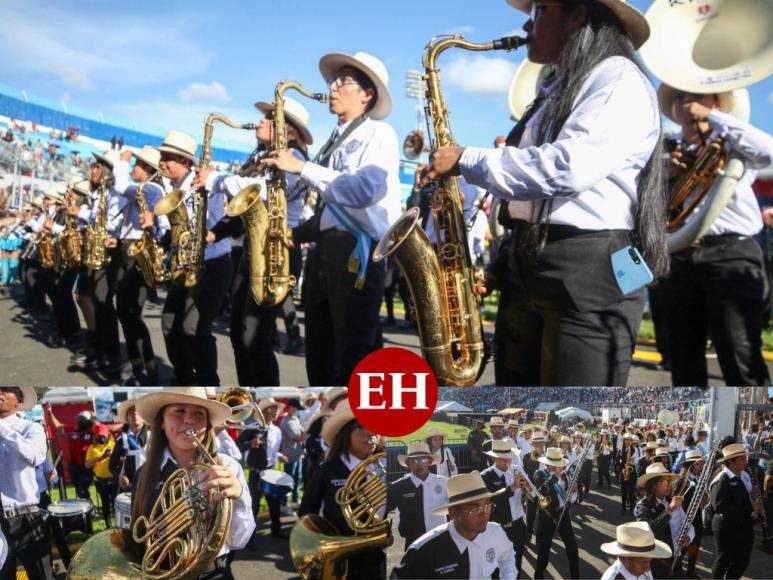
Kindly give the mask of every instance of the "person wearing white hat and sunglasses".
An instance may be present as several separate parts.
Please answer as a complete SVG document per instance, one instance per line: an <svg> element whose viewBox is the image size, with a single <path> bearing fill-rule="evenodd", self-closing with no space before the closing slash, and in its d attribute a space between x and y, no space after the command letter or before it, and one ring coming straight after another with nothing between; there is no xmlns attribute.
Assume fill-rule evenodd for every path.
<svg viewBox="0 0 773 580"><path fill-rule="evenodd" d="M722 471L709 483L709 494L713 511L712 530L716 547L714 563L711 578L741 578L750 562L754 543L754 521L762 512L762 506L759 498L753 498L751 477L746 470L748 465L748 453L742 443L731 443L722 449L722 458L718 460L723 466Z"/></svg>
<svg viewBox="0 0 773 580"><path fill-rule="evenodd" d="M748 90L743 89L717 94L704 94L707 88L697 84L685 92L662 83L658 92L663 114L680 126L682 132L674 137L675 150L671 154L670 173L672 185L680 175L676 165L684 153L693 152L708 140L720 135L727 152L742 157L744 171L731 199L696 246L674 253L672 257L672 270L663 287L667 338L670 352L672 383L676 385L708 385L708 372L705 351L706 339L711 338L725 382L729 385L768 385L770 376L762 354L762 318L766 289L762 250L754 237L762 230L763 224L759 205L751 186L759 171L773 163L773 137L749 123L750 109Z"/></svg>
<svg viewBox="0 0 773 580"><path fill-rule="evenodd" d="M233 349L238 381L242 386L275 386L280 384L280 372L273 343L277 317L284 312L285 304L270 307L258 306L250 290L249 256L252 251L263 252L262 248L251 248L246 246L234 277L231 295L232 304L231 310L230 338ZM208 191L222 192L228 201L244 188L259 184L261 198L265 204L268 174L231 176L209 169L198 170L193 183L194 187L204 184ZM308 160L307 147L313 144L313 137L308 129L309 113L301 103L285 96L285 109L288 145L297 160ZM259 101L254 105L264 116L256 130L258 148L246 165L255 169L266 154L274 138L273 103ZM286 174L287 222L290 229L298 225L304 202L304 189L296 174ZM215 240L244 233L242 218L225 219L212 228ZM295 244L290 250L290 273L299 281L302 259L300 244ZM298 322L291 318L285 325L289 341L302 342ZM292 306L292 297L289 293L286 300Z"/></svg>
<svg viewBox="0 0 773 580"><path fill-rule="evenodd" d="M492 578L496 572L501 580L515 580L518 574L512 544L500 524L490 521L490 516L495 507L491 500L497 495L504 493L504 489L497 492L489 491L479 472L473 472L448 478L448 503L433 510L434 515L448 515L449 521L431 530L416 540L404 555L400 564L392 570L390 579L425 579L462 578L477 579Z"/></svg>
<svg viewBox="0 0 773 580"><path fill-rule="evenodd" d="M644 281L668 272L668 256L665 239L661 129L656 94L635 54L651 33L645 16L622 0L507 0L514 8L531 15L524 26L529 60L554 69L540 86L539 94L510 135L504 148L450 147L438 149L424 174L422 183L457 174L509 203L511 241L501 247L497 257L505 262L508 280L501 294L498 315L506 336L498 339L503 362L495 383L529 385L607 385L626 384L644 305ZM639 283L628 285L620 273L636 272ZM611 266L613 261L629 263L626 269Z"/></svg>
<svg viewBox="0 0 773 580"><path fill-rule="evenodd" d="M670 558L672 554L670 546L662 541L656 539L648 524L644 522L633 522L616 526L616 541L607 543L601 545L602 552L616 557L616 561L602 574L601 580L653 580L651 569L651 562L656 559L662 560Z"/></svg>
<svg viewBox="0 0 773 580"><path fill-rule="evenodd" d="M431 472L430 467L436 464L436 459L426 443L421 441L411 441L408 446L406 453L398 455L397 462L410 471L403 477L387 485L387 513L395 510L399 513L398 532L404 539L404 550L408 550L411 544L422 535L438 526L446 523L446 516L432 513L433 509L448 504L447 485L448 478Z"/></svg>
<svg viewBox="0 0 773 580"><path fill-rule="evenodd" d="M315 216L309 226L320 230L309 236L295 232L296 241L317 241L307 256L304 287L306 326L306 366L310 385L346 384L353 369L363 357L382 346L382 338L379 311L383 297L386 272L384 263L373 263L373 250L388 228L400 216L401 206L398 141L394 128L382 121L392 109L387 70L382 62L367 53L360 52L351 56L338 53L324 55L320 61L320 71L330 90L329 111L338 117L338 126L313 162L300 161L289 151L273 151L262 164L299 175L320 194Z"/></svg>
<svg viewBox="0 0 773 580"><path fill-rule="evenodd" d="M0 471L0 526L9 546L8 557L0 570L0 578L16 578L17 563L22 564L30 578L53 580L51 553L51 541L46 522L38 506L40 495L36 478L36 467L45 461L47 453L46 435L41 425L20 417L18 413L32 410L37 403L37 397L33 387L0 387L0 463L3 467Z"/></svg>

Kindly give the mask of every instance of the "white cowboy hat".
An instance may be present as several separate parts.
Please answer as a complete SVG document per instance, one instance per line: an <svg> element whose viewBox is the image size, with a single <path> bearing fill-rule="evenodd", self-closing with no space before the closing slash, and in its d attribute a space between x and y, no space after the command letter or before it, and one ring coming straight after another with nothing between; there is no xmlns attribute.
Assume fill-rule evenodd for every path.
<svg viewBox="0 0 773 580"><path fill-rule="evenodd" d="M21 392L23 400L19 400L16 409L17 412L24 412L32 410L37 405L37 395L33 387L17 387Z"/></svg>
<svg viewBox="0 0 773 580"><path fill-rule="evenodd" d="M335 387L325 393L325 401L320 409L319 414L321 415L333 413L332 405L348 396L348 387Z"/></svg>
<svg viewBox="0 0 773 580"><path fill-rule="evenodd" d="M332 414L325 422L322 428L321 433L322 438L328 446L332 446L333 440L338 433L344 426L355 418L350 406L349 400L345 399L338 404Z"/></svg>
<svg viewBox="0 0 773 580"><path fill-rule="evenodd" d="M546 451L545 455L540 457L538 461L543 464L558 467L564 467L570 463L564 456L563 450L557 447L549 447Z"/></svg>
<svg viewBox="0 0 773 580"><path fill-rule="evenodd" d="M485 424L488 429L492 426L496 426L505 427L505 424L502 418L502 417L497 416L493 416L489 422Z"/></svg>
<svg viewBox="0 0 773 580"><path fill-rule="evenodd" d="M120 157L119 153L115 150L107 150L102 153L92 153L92 155L96 160L98 162L113 170L115 163L119 161Z"/></svg>
<svg viewBox="0 0 773 580"><path fill-rule="evenodd" d="M540 443L540 442L544 443L545 439L544 435L542 431L534 431L533 435L530 440L533 443Z"/></svg>
<svg viewBox="0 0 773 580"><path fill-rule="evenodd" d="M561 435L558 441L559 444L564 443L572 444L572 439L566 435Z"/></svg>
<svg viewBox="0 0 773 580"><path fill-rule="evenodd" d="M647 441L645 445L645 450L649 450L652 449L654 450L658 448L658 445L656 441Z"/></svg>
<svg viewBox="0 0 773 580"><path fill-rule="evenodd" d="M643 14L625 2L625 0L595 0L596 2L605 6L615 15L636 49L640 47L646 42L650 35L650 27L646 18ZM533 0L507 0L510 5L523 12L529 14Z"/></svg>
<svg viewBox="0 0 773 580"><path fill-rule="evenodd" d="M267 398L263 399L258 402L258 408L262 411L264 411L270 407L276 407L278 414L285 406L285 404L277 401L272 397Z"/></svg>
<svg viewBox="0 0 773 580"><path fill-rule="evenodd" d="M737 89L731 92L718 93L717 98L720 111L727 113L742 121L749 122L751 111L750 97L747 89ZM658 100L661 111L667 118L674 122L677 122L672 113L672 107L674 92L674 88L662 82L658 89ZM705 88L698 91L693 91L699 94L705 94Z"/></svg>
<svg viewBox="0 0 773 580"><path fill-rule="evenodd" d="M721 462L725 462L736 457L744 455L749 455L743 444L738 443L734 443L729 445L722 449L723 457L717 461Z"/></svg>
<svg viewBox="0 0 773 580"><path fill-rule="evenodd" d="M127 399L120 404L117 409L116 413L120 422L122 423L126 423L128 414L131 408L136 408L136 399Z"/></svg>
<svg viewBox="0 0 773 580"><path fill-rule="evenodd" d="M80 195L89 197L91 194L90 183L88 179L83 179L79 177L73 177L68 184L68 190Z"/></svg>
<svg viewBox="0 0 773 580"><path fill-rule="evenodd" d="M637 481L637 486L642 487L650 480L656 478L665 477L671 479L678 479L680 474L671 473L663 463L657 462L658 463L653 463L648 466L644 475L640 476Z"/></svg>
<svg viewBox="0 0 773 580"><path fill-rule="evenodd" d="M511 420L508 421L507 426L508 429L513 428L520 428L520 424L516 421L511 419Z"/></svg>
<svg viewBox="0 0 773 580"><path fill-rule="evenodd" d="M508 95L508 102L510 111L514 119L521 119L531 104L537 96L539 87L552 68L543 65L537 64L525 58L519 66L511 82Z"/></svg>
<svg viewBox="0 0 773 580"><path fill-rule="evenodd" d="M389 78L387 70L383 63L377 58L364 52L358 52L351 56L343 53L331 53L324 56L320 59L319 66L320 73L326 82L336 75L339 69L345 66L351 66L366 74L376 87L376 104L368 113L369 117L376 120L383 119L391 113L392 107L392 102L388 87Z"/></svg>
<svg viewBox="0 0 773 580"><path fill-rule="evenodd" d="M486 455L493 458L506 459L516 459L516 456L507 442L503 440L494 440L492 443L492 450L484 452Z"/></svg>
<svg viewBox="0 0 773 580"><path fill-rule="evenodd" d="M209 412L209 423L214 427L222 425L233 416L230 406L208 398L206 387L165 387L157 392L144 395L136 400L136 408L141 417L148 423L152 423L163 407L172 404L191 404L203 407Z"/></svg>
<svg viewBox="0 0 773 580"><path fill-rule="evenodd" d="M686 452L684 460L683 465L690 463L695 463L702 460L704 456L701 451L696 449L697 450L690 450Z"/></svg>
<svg viewBox="0 0 773 580"><path fill-rule="evenodd" d="M615 556L642 558L664 559L672 557L672 550L666 543L656 539L648 522L633 522L616 526L616 541L600 545L604 553Z"/></svg>
<svg viewBox="0 0 773 580"><path fill-rule="evenodd" d="M508 488L503 488L493 493L489 491L478 471L473 471L466 474L460 474L449 478L447 482L447 487L449 503L432 510L432 515L444 515L448 514L448 509L455 506L490 498L505 492Z"/></svg>
<svg viewBox="0 0 773 580"><path fill-rule="evenodd" d="M658 447L655 452L655 457L670 457L670 453L668 449L663 447Z"/></svg>
<svg viewBox="0 0 773 580"><path fill-rule="evenodd" d="M425 436L425 440L432 437L437 436L443 437L445 439L448 435L441 430L435 427L433 427L429 429L428 430Z"/></svg>
<svg viewBox="0 0 773 580"><path fill-rule="evenodd" d="M168 131L162 144L159 148L159 151L181 156L196 163L195 155L197 147L196 139L189 135L179 131L173 130Z"/></svg>
<svg viewBox="0 0 773 580"><path fill-rule="evenodd" d="M32 207L34 207L38 209L42 209L43 197L44 196L36 196L30 203Z"/></svg>
<svg viewBox="0 0 773 580"><path fill-rule="evenodd" d="M408 446L406 454L399 454L397 458L398 463L403 467L407 467L407 459L414 457L428 457L432 459L430 465L434 465L438 463L437 458L430 452L429 447L424 441L411 441Z"/></svg>
<svg viewBox="0 0 773 580"><path fill-rule="evenodd" d="M284 97L284 110L287 121L291 123L299 132L302 140L309 145L313 144L313 138L308 128L310 116L306 108L298 101L289 97ZM258 101L254 106L265 115L273 112L273 103Z"/></svg>
<svg viewBox="0 0 773 580"><path fill-rule="evenodd" d="M156 171L160 171L160 151L155 147L146 145L139 151L132 152L132 156L136 159L148 165Z"/></svg>

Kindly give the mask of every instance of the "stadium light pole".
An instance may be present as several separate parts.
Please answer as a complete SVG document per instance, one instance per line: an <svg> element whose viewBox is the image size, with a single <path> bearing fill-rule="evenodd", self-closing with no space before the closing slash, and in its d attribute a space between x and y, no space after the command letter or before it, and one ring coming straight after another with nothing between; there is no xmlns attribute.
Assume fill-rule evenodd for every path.
<svg viewBox="0 0 773 580"><path fill-rule="evenodd" d="M407 71L406 76L406 97L417 100L417 114L419 127L422 131L425 123L425 115L423 101L425 97L426 91L422 72L418 70L412 69Z"/></svg>

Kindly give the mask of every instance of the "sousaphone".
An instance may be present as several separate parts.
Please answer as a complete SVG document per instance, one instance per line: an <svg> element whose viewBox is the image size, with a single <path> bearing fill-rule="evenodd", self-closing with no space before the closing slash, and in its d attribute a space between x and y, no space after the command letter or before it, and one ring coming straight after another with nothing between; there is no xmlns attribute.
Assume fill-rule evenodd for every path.
<svg viewBox="0 0 773 580"><path fill-rule="evenodd" d="M670 0L656 0L646 14L651 30L651 37L640 49L642 58L649 68L668 87L699 94L732 93L732 103L723 110L745 120L749 117L748 93L743 89L767 77L773 70L773 0L707 0L703 2L674 2ZM744 172L744 163L738 155L726 153L723 140L713 135L694 157L670 193L669 251L676 252L697 244L730 201ZM669 118L672 112L663 110Z"/></svg>

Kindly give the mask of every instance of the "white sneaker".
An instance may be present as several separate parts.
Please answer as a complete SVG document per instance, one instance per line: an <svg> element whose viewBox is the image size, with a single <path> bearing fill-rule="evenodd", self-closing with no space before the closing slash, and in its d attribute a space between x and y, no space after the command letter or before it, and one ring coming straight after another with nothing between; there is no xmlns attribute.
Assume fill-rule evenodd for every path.
<svg viewBox="0 0 773 580"><path fill-rule="evenodd" d="M291 506L289 504L281 507L281 513L282 515L291 516L296 516L296 513Z"/></svg>

